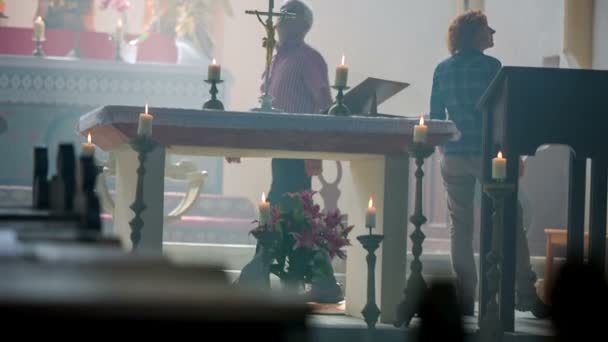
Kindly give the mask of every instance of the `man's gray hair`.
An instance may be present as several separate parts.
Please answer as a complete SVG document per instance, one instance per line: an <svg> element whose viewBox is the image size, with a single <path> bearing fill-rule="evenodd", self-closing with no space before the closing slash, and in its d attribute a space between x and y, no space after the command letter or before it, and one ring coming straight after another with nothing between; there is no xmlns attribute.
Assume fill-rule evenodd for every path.
<svg viewBox="0 0 608 342"><path fill-rule="evenodd" d="M312 8L306 1L302 0L286 0L280 10L296 13L295 14L301 18L307 23L309 28L312 27L314 21L314 17Z"/></svg>

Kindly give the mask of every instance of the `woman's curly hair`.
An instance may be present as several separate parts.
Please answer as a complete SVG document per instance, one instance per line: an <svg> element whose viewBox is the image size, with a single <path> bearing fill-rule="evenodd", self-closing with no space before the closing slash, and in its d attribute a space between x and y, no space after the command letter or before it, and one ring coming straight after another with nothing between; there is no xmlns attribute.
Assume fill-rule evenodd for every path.
<svg viewBox="0 0 608 342"><path fill-rule="evenodd" d="M481 28L487 25L487 17L480 10L476 10L472 11L468 11L454 18L450 24L448 31L447 45L449 52L453 55L465 48L475 47L474 45L477 34Z"/></svg>

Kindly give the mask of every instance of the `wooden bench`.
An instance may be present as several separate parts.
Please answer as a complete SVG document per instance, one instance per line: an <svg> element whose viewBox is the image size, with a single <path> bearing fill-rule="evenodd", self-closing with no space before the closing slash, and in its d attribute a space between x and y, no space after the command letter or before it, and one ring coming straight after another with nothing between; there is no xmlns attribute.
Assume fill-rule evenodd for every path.
<svg viewBox="0 0 608 342"><path fill-rule="evenodd" d="M562 229L548 228L544 230L546 237L546 255L544 276L543 285L543 293L545 301L548 300L553 281L554 273L554 267L555 247L560 246L566 246L567 242L567 229ZM585 231L584 240L584 247L587 251L589 242L589 233Z"/></svg>

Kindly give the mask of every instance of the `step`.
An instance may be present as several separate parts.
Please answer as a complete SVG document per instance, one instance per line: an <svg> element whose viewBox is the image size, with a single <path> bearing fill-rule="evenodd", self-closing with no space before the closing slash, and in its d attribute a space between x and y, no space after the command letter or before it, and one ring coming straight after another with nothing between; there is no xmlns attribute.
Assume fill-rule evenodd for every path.
<svg viewBox="0 0 608 342"><path fill-rule="evenodd" d="M236 277L238 273L253 257L255 250L255 246L251 245L237 245L190 243L179 243L165 242L163 245L165 255L171 260L177 263L184 264L207 264L218 265L227 270ZM453 277L450 255L444 252L436 253L427 252L422 255L421 260L423 264L423 273L428 282L434 279L443 279ZM543 278L544 273L545 261L545 257L532 257L531 260L532 267L539 279ZM344 260L338 259L334 261L334 271L339 282L345 284L344 275L346 271L346 264ZM407 256L408 263L412 261L413 256L409 252ZM564 259L556 258L555 263L562 263ZM475 255L475 261L478 266L479 255Z"/></svg>

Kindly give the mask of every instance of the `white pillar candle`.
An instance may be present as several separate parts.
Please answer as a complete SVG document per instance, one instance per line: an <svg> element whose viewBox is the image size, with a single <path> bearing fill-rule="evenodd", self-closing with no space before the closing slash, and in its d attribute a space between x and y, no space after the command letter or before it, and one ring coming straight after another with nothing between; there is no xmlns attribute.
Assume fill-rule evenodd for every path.
<svg viewBox="0 0 608 342"><path fill-rule="evenodd" d="M343 54L342 59L342 63L336 67L335 83L334 85L339 87L343 87L347 86L349 68L348 67L345 63L345 57Z"/></svg>
<svg viewBox="0 0 608 342"><path fill-rule="evenodd" d="M419 143L426 143L427 139L427 137L428 127L425 125L423 116L421 116L418 125L415 125L414 132L414 136L413 138L414 142Z"/></svg>
<svg viewBox="0 0 608 342"><path fill-rule="evenodd" d="M38 16L35 20L33 24L33 34L34 40L38 41L42 41L45 40L45 24L41 16Z"/></svg>
<svg viewBox="0 0 608 342"><path fill-rule="evenodd" d="M259 211L259 224L260 226L264 226L270 224L271 212L270 203L266 202L266 200L265 193L262 193L261 201L258 205Z"/></svg>
<svg viewBox="0 0 608 342"><path fill-rule="evenodd" d="M365 226L369 228L374 228L376 225L376 209L373 205L373 199L371 196L368 203L368 207L366 211L365 222Z"/></svg>
<svg viewBox="0 0 608 342"><path fill-rule="evenodd" d="M119 42L121 42L123 38L124 34L124 31L123 22L121 18L119 18L117 22L115 33L116 39Z"/></svg>
<svg viewBox="0 0 608 342"><path fill-rule="evenodd" d="M138 128L137 134L141 136L150 136L152 133L152 126L153 116L150 114L148 114L148 104L146 104L145 107L145 111L144 113L140 113L139 117Z"/></svg>
<svg viewBox="0 0 608 342"><path fill-rule="evenodd" d="M92 138L90 132L87 137L87 142L83 143L81 146L81 154L84 156L93 156L95 152L95 146L92 142Z"/></svg>
<svg viewBox="0 0 608 342"><path fill-rule="evenodd" d="M208 67L208 80L213 81L217 81L221 80L221 65L217 63L215 57L212 62Z"/></svg>
<svg viewBox="0 0 608 342"><path fill-rule="evenodd" d="M506 171L507 161L505 157L504 159L501 151L499 151L496 158L493 158L492 163L492 178L495 180L502 180L506 179Z"/></svg>

